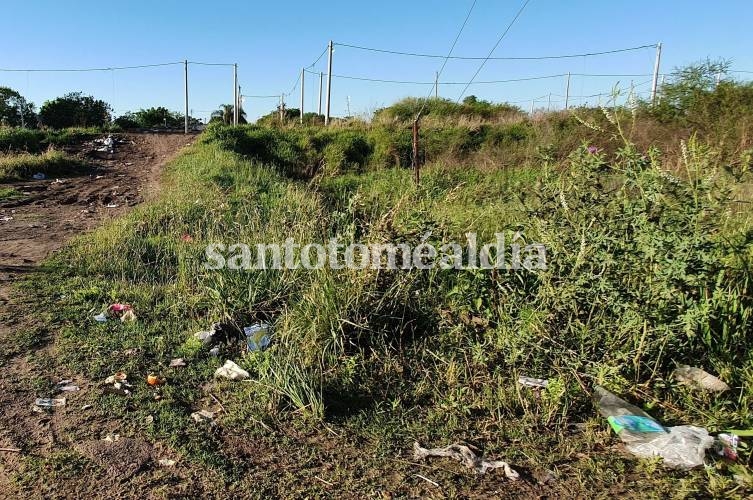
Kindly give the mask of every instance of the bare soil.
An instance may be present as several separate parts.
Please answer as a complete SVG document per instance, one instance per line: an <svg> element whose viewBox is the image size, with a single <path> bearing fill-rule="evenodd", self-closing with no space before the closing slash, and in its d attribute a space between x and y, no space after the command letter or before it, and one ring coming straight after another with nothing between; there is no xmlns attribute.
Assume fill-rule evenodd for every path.
<svg viewBox="0 0 753 500"><path fill-rule="evenodd" d="M33 310L25 297L12 285L72 238L124 213L156 192L162 166L193 140L193 136L173 134L121 134L112 154L95 151L102 144L88 143L67 147L66 152L86 161L92 167L88 172L74 176L7 183L2 187L12 187L24 194L20 199L0 201L0 342L7 347L6 340L15 333L26 330L34 331L40 326L25 311ZM75 401L91 386L88 381L78 379L74 374L44 372L43 366L56 367L51 347L43 341L35 349L25 352L0 354L0 498L17 498L22 496L17 474L22 465L28 466L29 458L47 459L56 453L61 455L61 471L51 471L50 489L35 486L40 498L66 498L83 497L107 491L117 497L133 491L126 481L147 460L146 443L124 440L111 444L100 439L117 429L117 423L98 420L95 425ZM82 390L55 396L68 398L67 411L51 412L35 410L34 403L39 385L47 379L71 376ZM83 426L91 426L94 440L76 445L79 452L113 474L80 474L76 465L65 459L66 450L72 449L67 436Z"/></svg>

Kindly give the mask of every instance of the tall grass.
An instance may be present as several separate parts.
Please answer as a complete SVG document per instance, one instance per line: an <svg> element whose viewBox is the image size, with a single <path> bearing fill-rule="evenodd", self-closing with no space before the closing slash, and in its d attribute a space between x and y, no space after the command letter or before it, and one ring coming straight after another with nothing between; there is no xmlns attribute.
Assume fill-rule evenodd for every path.
<svg viewBox="0 0 753 500"><path fill-rule="evenodd" d="M366 131L277 130L250 126L214 128L169 166L161 198L79 240L55 261L52 290L64 295L62 314L78 319L114 300L134 303L140 322L104 326L73 318L58 343L65 361L91 379L100 379L120 369L139 374L164 367L170 357L186 356L192 369L176 376L168 405L158 411L184 417L202 398L191 389L203 385L225 356L235 359L254 376L251 386L223 385L221 395L230 414L348 423L393 448L415 434L441 440L478 436L500 451L513 439L527 449L515 457L551 466L569 452L558 441L570 422L597 418L588 391L597 382L646 403L663 422L704 425L712 430L749 426L753 359L747 348L753 331L750 280L753 230L736 222L730 191L738 181L718 166L714 150L695 140L682 145L682 175L655 149L644 152L624 140L620 148L595 153L580 145L561 162L542 155L535 167L490 170L483 166L438 162L425 166L420 187L412 184L410 170L373 167L383 129ZM546 271L430 270L208 270L203 267L205 246L210 243L281 243L290 236L299 242L407 242L462 242L468 230L489 241L496 232L547 245ZM273 322L275 334L271 349L243 356L227 347L214 359L191 335L218 320L241 326L260 320ZM734 387L731 395L712 399L677 384L670 375L677 364L693 364L718 374ZM519 373L550 379L550 387L537 395L516 386ZM438 131L437 144L470 142L469 153L484 148L468 130L462 140ZM528 133L525 126L492 139L503 143ZM94 356L94 352L118 353L140 346L137 355ZM148 409L157 404L145 396L138 402Z"/></svg>
<svg viewBox="0 0 753 500"><path fill-rule="evenodd" d="M34 173L43 173L47 175L70 175L81 171L86 168L85 162L69 156L59 151L49 150L42 154L36 155L26 153L11 155L0 155L0 182L7 182L15 180L29 179Z"/></svg>

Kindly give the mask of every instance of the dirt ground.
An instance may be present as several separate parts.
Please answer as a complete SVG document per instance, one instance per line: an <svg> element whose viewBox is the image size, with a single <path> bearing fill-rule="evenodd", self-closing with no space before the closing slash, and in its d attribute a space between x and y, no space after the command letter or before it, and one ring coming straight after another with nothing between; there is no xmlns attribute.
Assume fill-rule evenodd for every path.
<svg viewBox="0 0 753 500"><path fill-rule="evenodd" d="M179 134L121 134L113 154L94 151L97 144L87 143L66 148L68 153L84 160L92 167L90 171L75 176L15 182L2 185L24 193L21 199L0 201L0 342L17 330L36 327L33 319L19 314L18 309L27 301L12 285L70 239L124 213L156 192L162 166L196 138ZM0 498L18 498L20 493L13 479L19 468L23 457L49 458L50 454L58 452L68 430L85 424L85 418L62 418L54 413L33 412L35 395L34 384L50 374L38 373L39 363L30 363L31 356L38 359L50 356L49 347L41 346L38 350L14 354L5 352L0 359ZM128 486L116 482L110 485L89 483L82 476L78 485L73 477L72 489L39 491L40 497L68 497L115 487L112 493L127 494ZM143 460L151 447L144 442L134 443L125 440L100 453L105 457L119 452ZM140 464L120 460L129 474ZM81 453L86 456L96 452L96 447L84 444ZM88 382L76 380L83 392ZM139 448L140 453L130 453Z"/></svg>

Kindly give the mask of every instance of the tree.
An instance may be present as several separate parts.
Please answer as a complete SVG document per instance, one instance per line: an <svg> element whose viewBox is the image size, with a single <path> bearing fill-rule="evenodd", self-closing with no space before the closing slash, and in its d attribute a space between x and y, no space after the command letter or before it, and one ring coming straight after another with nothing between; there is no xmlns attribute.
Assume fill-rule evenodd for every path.
<svg viewBox="0 0 753 500"><path fill-rule="evenodd" d="M37 117L35 112L33 103L26 102L28 101L16 91L7 87L0 87L0 120L4 123L10 126L19 127L34 128L37 124Z"/></svg>
<svg viewBox="0 0 753 500"><path fill-rule="evenodd" d="M225 124L232 124L233 120L234 106L229 104L225 104L220 106L218 110L212 112L210 121L216 122L217 121L221 121ZM239 123L243 124L247 123L246 114L241 106L239 109Z"/></svg>
<svg viewBox="0 0 753 500"><path fill-rule="evenodd" d="M79 92L67 94L54 100L45 102L40 109L39 115L42 123L49 127L57 129L78 126L82 127L103 126L109 124L112 109L105 101L98 100L91 96L86 96Z"/></svg>
<svg viewBox="0 0 753 500"><path fill-rule="evenodd" d="M142 109L134 114L134 118L141 128L147 128L160 127L175 128L182 126L184 121L183 115L177 112L170 111L164 107L154 107L146 109Z"/></svg>

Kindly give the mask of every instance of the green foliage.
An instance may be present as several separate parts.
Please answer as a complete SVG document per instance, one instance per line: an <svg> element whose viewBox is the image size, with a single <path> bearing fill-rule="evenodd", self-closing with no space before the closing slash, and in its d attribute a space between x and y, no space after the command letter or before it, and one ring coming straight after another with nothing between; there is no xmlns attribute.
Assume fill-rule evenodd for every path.
<svg viewBox="0 0 753 500"><path fill-rule="evenodd" d="M43 173L47 175L64 175L79 172L85 168L85 164L79 160L68 156L63 153L54 150L50 150L40 155L34 155L26 153L18 155L0 156L0 182L7 182L12 180L27 179L36 173Z"/></svg>
<svg viewBox="0 0 753 500"><path fill-rule="evenodd" d="M0 87L0 126L23 127L34 128L37 124L37 116L34 110L34 104L27 102L25 98L16 91L7 87Z"/></svg>
<svg viewBox="0 0 753 500"><path fill-rule="evenodd" d="M211 115L210 122L220 122L228 125L233 123L234 111L234 106L230 104L226 104L220 106L219 110L214 111ZM239 113L239 124L245 124L247 123L245 111L240 106Z"/></svg>
<svg viewBox="0 0 753 500"><path fill-rule="evenodd" d="M60 130L45 130L18 128L7 128L5 129L0 129L0 151L9 152L15 151L20 152L38 153L45 150L51 146L63 146L77 143L94 138L102 133L101 129L93 128L71 128Z"/></svg>
<svg viewBox="0 0 753 500"><path fill-rule="evenodd" d="M55 129L61 129L71 127L103 127L109 124L112 109L105 101L98 100L91 96L86 96L79 92L74 92L44 103L40 109L39 114L40 120L45 126Z"/></svg>
<svg viewBox="0 0 753 500"><path fill-rule="evenodd" d="M374 114L374 120L394 120L402 122L409 122L415 119L419 111L423 108L422 115L437 117L466 117L486 119L498 118L504 116L510 116L523 113L519 108L506 103L494 104L488 101L478 99L474 96L467 96L460 105L449 99L441 98L406 98L388 107L377 110Z"/></svg>

